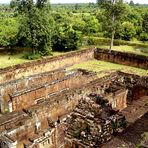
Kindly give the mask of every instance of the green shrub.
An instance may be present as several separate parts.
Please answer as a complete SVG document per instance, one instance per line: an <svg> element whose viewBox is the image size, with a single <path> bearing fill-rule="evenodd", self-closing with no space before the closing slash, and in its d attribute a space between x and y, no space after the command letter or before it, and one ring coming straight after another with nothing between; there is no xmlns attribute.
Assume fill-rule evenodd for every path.
<svg viewBox="0 0 148 148"><path fill-rule="evenodd" d="M52 49L48 47L49 46L45 44L44 46L43 44L41 48L40 46L40 50L37 52L42 56L54 55L52 53Z"/></svg>
<svg viewBox="0 0 148 148"><path fill-rule="evenodd" d="M81 41L81 33L72 29L72 27L68 26L65 25L63 28L63 25L60 29L60 27L56 29L54 35L52 37L52 47L53 51L70 51L78 49L78 47ZM61 29L62 31L59 30Z"/></svg>
<svg viewBox="0 0 148 148"><path fill-rule="evenodd" d="M134 24L130 22L126 21L128 22L123 22L123 24L121 26L122 30L121 28L122 31L120 33L121 38L124 40L130 41L136 34L136 30Z"/></svg>
<svg viewBox="0 0 148 148"><path fill-rule="evenodd" d="M37 53L33 53L27 52L29 53L24 54L23 58L31 60L33 60L41 58L41 54Z"/></svg>
<svg viewBox="0 0 148 148"><path fill-rule="evenodd" d="M94 39L91 37L89 37L87 41L87 44L90 45L95 45Z"/></svg>
<svg viewBox="0 0 148 148"><path fill-rule="evenodd" d="M144 32L143 31L140 35L140 40L143 41L148 41L148 33Z"/></svg>

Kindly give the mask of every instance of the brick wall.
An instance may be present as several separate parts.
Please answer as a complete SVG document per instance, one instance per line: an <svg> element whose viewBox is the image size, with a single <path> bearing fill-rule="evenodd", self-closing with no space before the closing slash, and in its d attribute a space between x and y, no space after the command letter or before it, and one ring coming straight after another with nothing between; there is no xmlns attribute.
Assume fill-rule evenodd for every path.
<svg viewBox="0 0 148 148"><path fill-rule="evenodd" d="M112 93L110 94L105 96L105 99L109 100L110 104L112 104L112 108L114 109L114 108L118 110L122 110L127 107L127 96L128 90L124 89L122 89L115 92L116 93Z"/></svg>
<svg viewBox="0 0 148 148"><path fill-rule="evenodd" d="M95 59L100 60L101 60L109 62L121 64L135 67L146 69L148 69L148 58L145 56L139 55L128 53L121 52L115 51L111 51L111 53L108 52L108 50L100 49L99 48L95 50L94 55Z"/></svg>
<svg viewBox="0 0 148 148"><path fill-rule="evenodd" d="M76 51L62 55L49 58L39 60L17 65L10 67L5 68L0 70L0 83L2 83L16 79L20 78L24 76L27 76L49 71L65 67L70 66L74 64L92 59L93 59L94 55L94 50L92 49L86 49L88 50L84 50Z"/></svg>
<svg viewBox="0 0 148 148"><path fill-rule="evenodd" d="M144 96L148 96L148 88L143 86L138 85L134 87L132 91L132 98L133 100L137 100Z"/></svg>
<svg viewBox="0 0 148 148"><path fill-rule="evenodd" d="M59 92L65 89L69 89L81 86L83 84L85 84L96 78L96 74L94 73L83 70L80 70L67 74L64 69L60 70L57 70L40 74L39 75L31 76L28 77L23 79L16 80L0 85L1 99L0 97L1 103L1 112L11 111L9 109L9 103L13 102L12 103L12 110L14 111L23 109L38 103L38 102L48 98L49 95L55 93ZM18 86L22 86L23 87L18 87Z"/></svg>
<svg viewBox="0 0 148 148"><path fill-rule="evenodd" d="M34 87L42 85L48 82L49 84L49 82L57 80L63 78L65 75L65 69L60 69L58 70L52 71L43 73L30 76L24 78L24 77L20 79L9 81L11 82L5 82L7 83L0 84L0 102L1 107L0 107L2 112L4 112L7 107L8 109L8 102L11 98L12 100L12 94L14 94L21 91L25 91L23 90L34 88Z"/></svg>
<svg viewBox="0 0 148 148"><path fill-rule="evenodd" d="M84 84L79 88L72 89L68 90L64 90L63 93L60 93L60 92L54 95L49 96L49 98L38 104L34 106L27 108L25 112L23 111L18 111L7 114L0 117L0 133L8 129L5 127L7 127L12 130L12 129L16 129L20 125L29 124L31 120L35 121L31 118L34 116L32 116L34 112L38 115L39 119L42 118L40 119L46 120L46 117L50 117L53 121L56 121L58 118L59 117L68 113L72 110L74 109L74 108L78 103L79 99L84 96L93 92L98 92L101 88L102 90L102 84L105 88L105 85L108 85L109 81L114 81L116 77L116 74L112 74L114 75L103 78L91 81L91 83L85 84ZM30 128L32 127L27 127Z"/></svg>
<svg viewBox="0 0 148 148"><path fill-rule="evenodd" d="M12 101L13 111L20 110L23 108L26 108L38 103L38 102L43 100L49 98L49 95L55 93L59 92L65 89L70 89L74 88L79 87L83 84L85 84L92 80L94 78L91 74L91 77L89 76L84 75L80 72L76 72L76 73L66 76L61 79L44 84L40 86L34 87L30 89L25 90L12 94Z"/></svg>
<svg viewBox="0 0 148 148"><path fill-rule="evenodd" d="M68 114L72 111L79 102L80 99L88 94L92 93L92 92L100 94L104 94L103 90L111 85L116 81L120 80L121 79L121 75L116 74L118 73L114 73L110 76L107 76L103 78L94 80L87 84L84 84L79 88L72 89L68 90L64 90L63 93L58 93L49 97L49 98L38 104L28 108L22 111L18 111L7 114L1 117L0 118L0 133L2 134L6 132L7 133L14 138L20 142L18 143L23 143L25 139L26 141L35 134L35 123L36 119L35 116L36 114L38 118L41 123L41 131L45 131L48 127L48 118L55 122L59 119L58 118ZM124 103L122 102L124 99L126 91L117 91L115 94L115 98L117 98L117 100L121 98L122 101L117 103L120 107L122 107ZM59 137L63 136L62 127L59 128L60 131L58 136L61 140L62 138ZM63 141L59 141L60 146L62 142Z"/></svg>

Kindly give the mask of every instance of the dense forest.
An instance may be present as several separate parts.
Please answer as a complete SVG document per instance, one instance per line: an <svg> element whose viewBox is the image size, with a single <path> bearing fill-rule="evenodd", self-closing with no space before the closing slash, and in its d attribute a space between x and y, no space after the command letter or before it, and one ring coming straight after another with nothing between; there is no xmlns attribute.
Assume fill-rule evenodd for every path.
<svg viewBox="0 0 148 148"><path fill-rule="evenodd" d="M16 46L23 47L28 47L32 49L32 53L38 53L42 55L46 55L50 54L52 50L64 51L75 50L80 46L85 44L89 44L91 45L93 41L92 37L105 38L111 38L113 34L114 39L129 41L141 41L145 42L148 41L148 5L143 5L135 4L131 1L129 4L122 1L123 5L115 5L112 10L108 10L112 8L108 5L102 5L99 0L97 3L79 4L51 4L45 0L39 0L35 3L31 0L23 0L25 1L17 0L13 0L10 5L0 5L0 47L12 48ZM112 22L112 18L108 18L113 14L113 18L116 18L117 21ZM123 9L123 11L120 10Z"/></svg>

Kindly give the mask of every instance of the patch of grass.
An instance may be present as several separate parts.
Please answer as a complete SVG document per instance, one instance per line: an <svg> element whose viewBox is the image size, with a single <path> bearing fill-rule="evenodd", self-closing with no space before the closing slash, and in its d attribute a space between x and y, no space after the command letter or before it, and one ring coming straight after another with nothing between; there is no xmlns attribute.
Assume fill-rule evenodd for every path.
<svg viewBox="0 0 148 148"><path fill-rule="evenodd" d="M4 68L10 66L23 63L26 62L30 61L26 59L24 59L22 58L24 54L22 52L21 54L9 55L5 54L1 54L0 57L0 68Z"/></svg>
<svg viewBox="0 0 148 148"><path fill-rule="evenodd" d="M22 53L20 50L20 52L13 55L8 55L8 53L4 52L3 53L1 49L0 51L1 52L0 57L0 68L4 68L10 66L18 64L22 64L23 63L31 61L27 59L25 59L23 58L24 54L24 50ZM148 48L144 47L138 47L132 46L123 45L119 46L114 46L113 49L114 50L125 52L133 53L143 55L148 56ZM69 52L55 52L51 53L53 54L52 56L56 56L68 53ZM94 48L94 45L90 46L83 46L78 49L81 50L82 50L90 48ZM99 45L96 47L108 49L109 47L105 45ZM47 58L50 57L50 56L46 56L43 58ZM141 52L141 51L145 51L146 52Z"/></svg>
<svg viewBox="0 0 148 148"><path fill-rule="evenodd" d="M97 72L98 76L101 77L115 71L119 70L123 72L134 74L142 76L147 76L148 74L148 70L146 70L142 69L129 66L117 64L112 63L108 62L101 61L97 60L92 60L90 61L85 62L78 64L77 64L69 68L69 70L71 70L81 68L89 70L96 72Z"/></svg>
<svg viewBox="0 0 148 148"><path fill-rule="evenodd" d="M7 53L1 53L0 56L0 68L5 68L6 67L15 65L20 64L27 62L30 62L31 60L23 58L25 57L23 56L27 53L25 52L21 52L23 53L16 53L12 55L11 55ZM62 55L60 54L65 54L68 52L53 52L53 56ZM49 57L51 56L47 56L45 58Z"/></svg>
<svg viewBox="0 0 148 148"><path fill-rule="evenodd" d="M148 47L133 46L125 45L122 45L118 46L113 46L112 50L124 52L133 53L135 54L148 56ZM98 48L109 49L109 46L104 45L101 45L97 46Z"/></svg>

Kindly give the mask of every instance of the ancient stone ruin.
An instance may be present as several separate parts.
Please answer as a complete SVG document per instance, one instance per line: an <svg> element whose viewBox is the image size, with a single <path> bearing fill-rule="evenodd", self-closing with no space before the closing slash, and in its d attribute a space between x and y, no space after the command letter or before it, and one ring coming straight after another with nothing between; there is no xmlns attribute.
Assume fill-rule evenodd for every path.
<svg viewBox="0 0 148 148"><path fill-rule="evenodd" d="M3 69L0 72L0 148L88 148L109 147L111 146L116 147L118 143L123 143L124 139L120 142L115 139L121 136L120 141L124 136L124 132L134 124L137 120L144 121L139 119L148 117L146 115L148 111L148 76L143 77L118 71L110 74L101 78L97 78L97 73L81 69L78 69L74 71L68 71L67 68L72 65L95 58L101 60L106 60L111 62L130 65L147 69L148 61L146 57L137 56L115 52L109 53L101 49L88 49L59 56L36 61L31 63L27 63ZM147 131L148 126L146 122L142 124L144 130ZM114 143L112 144L108 146L108 143ZM127 145L132 143L126 142Z"/></svg>
<svg viewBox="0 0 148 148"><path fill-rule="evenodd" d="M98 147L102 144L105 143L111 139L114 132L118 131L118 130L126 127L126 121L125 116L124 116L116 110L112 109L112 108L109 103L109 101L103 98L96 94L91 94L87 96L89 97L82 98L79 102L79 103L74 110L67 119L66 123L66 131L65 146L68 147L78 147L80 146L86 148L86 147L90 147L95 148L93 147Z"/></svg>

